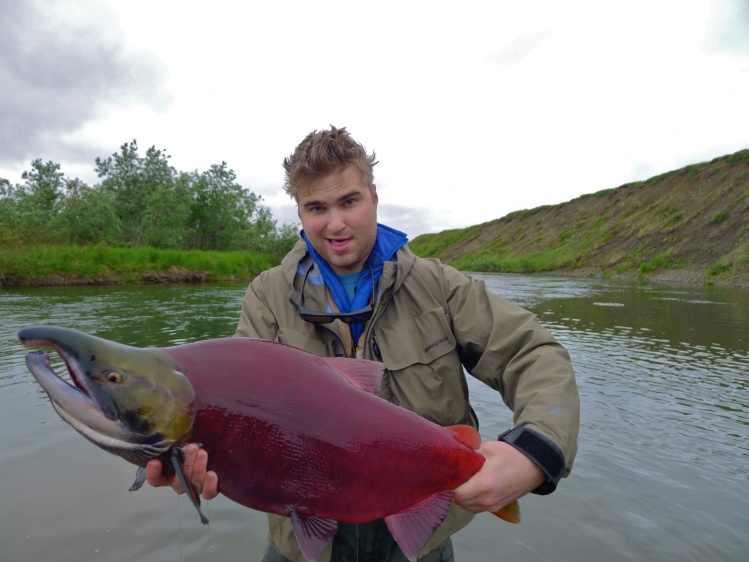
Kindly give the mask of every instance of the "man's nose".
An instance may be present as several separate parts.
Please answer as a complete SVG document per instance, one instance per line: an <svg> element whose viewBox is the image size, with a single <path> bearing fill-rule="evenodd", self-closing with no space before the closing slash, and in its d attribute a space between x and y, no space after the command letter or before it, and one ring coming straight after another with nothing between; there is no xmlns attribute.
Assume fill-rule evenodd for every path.
<svg viewBox="0 0 749 562"><path fill-rule="evenodd" d="M328 229L332 232L338 232L344 229L346 225L343 213L336 209L332 209L329 214Z"/></svg>

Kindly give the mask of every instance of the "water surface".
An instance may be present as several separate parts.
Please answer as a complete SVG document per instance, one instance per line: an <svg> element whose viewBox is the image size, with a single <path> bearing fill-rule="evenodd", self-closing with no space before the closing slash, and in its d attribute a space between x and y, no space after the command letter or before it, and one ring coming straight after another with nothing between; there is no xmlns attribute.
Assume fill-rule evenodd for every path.
<svg viewBox="0 0 749 562"><path fill-rule="evenodd" d="M582 401L581 447L572 473L551 496L522 498L523 523L513 527L485 513L454 537L458 562L483 562L488 560L733 561L749 558L749 290L672 286L569 278L480 274L492 290L535 312L569 350L577 372ZM163 346L231 335L237 322L244 285L222 285L174 286L34 288L0 292L0 503L0 558L11 561L51 560L64 561L259 560L265 541L265 516L219 497L206 505L210 527L201 526L189 503L168 490L146 488L133 494L127 491L135 473L134 467L88 443L58 417L24 365L25 350L16 342L17 330L37 323L67 326L135 346ZM471 394L485 440L492 438L511 425L511 417L499 398L486 386L470 381Z"/></svg>

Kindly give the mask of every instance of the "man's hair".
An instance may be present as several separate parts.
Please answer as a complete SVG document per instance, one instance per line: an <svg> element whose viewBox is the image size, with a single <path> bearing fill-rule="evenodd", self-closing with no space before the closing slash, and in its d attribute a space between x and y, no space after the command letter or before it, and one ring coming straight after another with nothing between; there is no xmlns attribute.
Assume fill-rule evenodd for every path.
<svg viewBox="0 0 749 562"><path fill-rule="evenodd" d="M363 183L371 190L373 183L373 166L377 163L374 151L369 156L364 146L354 140L344 127L339 129L332 125L330 130L313 131L300 143L289 157L284 159L283 164L285 171L284 189L292 198L296 199L300 188L319 178L344 169L354 163L360 171Z"/></svg>

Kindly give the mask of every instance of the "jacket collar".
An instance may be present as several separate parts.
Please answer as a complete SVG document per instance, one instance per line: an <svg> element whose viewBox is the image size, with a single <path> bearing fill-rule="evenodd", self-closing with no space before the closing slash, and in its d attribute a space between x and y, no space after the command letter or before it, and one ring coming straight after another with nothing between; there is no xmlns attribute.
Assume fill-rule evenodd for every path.
<svg viewBox="0 0 749 562"><path fill-rule="evenodd" d="M385 283L380 284L380 278L388 265L388 272L392 267L394 280L396 254L405 246L408 240L405 234L388 226L377 224L377 237L372 251L367 259L367 265L372 271L372 276L364 276L359 281L357 287L357 296L351 304L339 280L330 267L307 241L304 231L300 233L302 238L282 261L282 269L285 278L294 293L294 278L297 273L305 274L311 261L314 261L319 279L323 280L330 295L338 310L348 312L365 306L373 291L372 284L379 285L380 290L393 283L388 281L391 276L388 273L388 280L384 279ZM357 339L364 328L364 324L351 324L352 333Z"/></svg>
<svg viewBox="0 0 749 562"><path fill-rule="evenodd" d="M366 305L364 301L368 300L367 294L371 294L372 288L371 278L363 276L357 287L360 291L362 297L356 297L353 303L349 303L348 298L338 278L330 266L317 252L309 242L303 230L300 235L307 244L307 250L318 268L339 309L346 312ZM366 261L366 266L371 268L375 284L378 283L385 262L394 258L397 251L407 243L407 238L405 234L388 226L377 224L377 235L374 246Z"/></svg>
<svg viewBox="0 0 749 562"><path fill-rule="evenodd" d="M386 260L380 285L380 291L389 288L394 282L396 291L412 269L416 257L407 245L398 249L393 259ZM304 240L299 240L292 249L283 259L281 265L284 278L293 292L294 288L294 279L301 266L303 273L311 263L307 246ZM396 261L397 263L397 277L396 274Z"/></svg>
<svg viewBox="0 0 749 562"><path fill-rule="evenodd" d="M293 291L294 283L294 279L301 262L308 255L307 246L304 240L299 240L292 249L282 260L281 265L283 276Z"/></svg>

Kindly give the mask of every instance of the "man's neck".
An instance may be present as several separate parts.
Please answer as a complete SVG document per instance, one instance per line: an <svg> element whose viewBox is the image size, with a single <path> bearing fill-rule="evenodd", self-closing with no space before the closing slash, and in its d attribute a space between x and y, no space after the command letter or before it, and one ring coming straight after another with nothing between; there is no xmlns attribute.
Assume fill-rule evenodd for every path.
<svg viewBox="0 0 749 562"><path fill-rule="evenodd" d="M336 275L345 291L350 303L352 303L354 298L354 290L358 280L360 276L361 271L357 272L340 275Z"/></svg>

